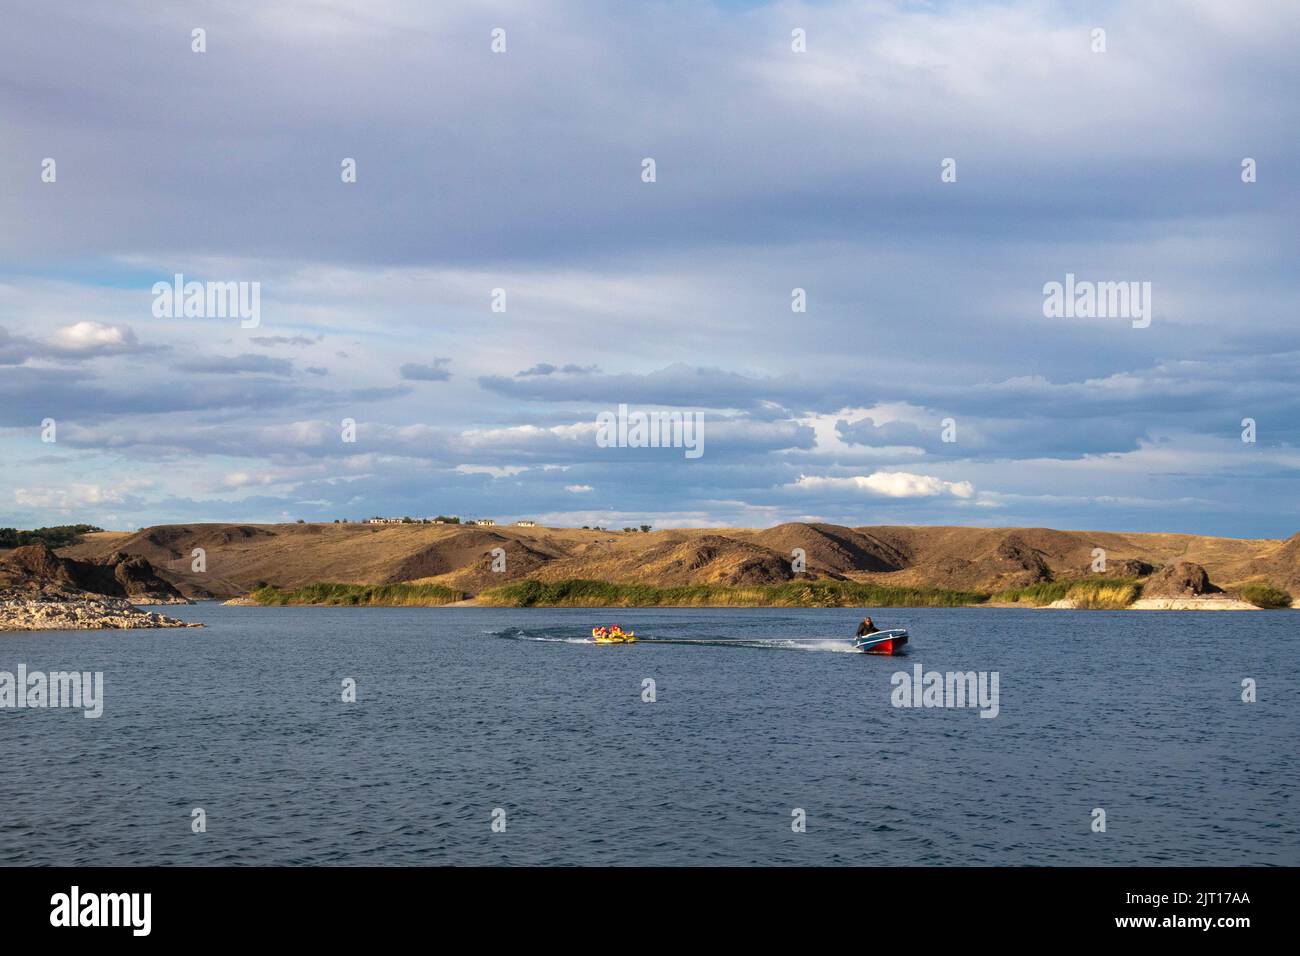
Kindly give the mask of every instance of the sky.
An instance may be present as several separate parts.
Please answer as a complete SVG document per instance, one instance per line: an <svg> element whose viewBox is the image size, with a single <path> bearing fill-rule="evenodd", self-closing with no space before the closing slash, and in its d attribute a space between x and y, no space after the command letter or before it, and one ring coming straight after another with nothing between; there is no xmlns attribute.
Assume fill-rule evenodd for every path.
<svg viewBox="0 0 1300 956"><path fill-rule="evenodd" d="M1288 0L1136 2L500 2L203 2L52 5L5 0L0 62L0 527L87 523L121 530L167 522L324 520L448 514L564 525L767 526L785 521L1051 527L1282 538L1300 531L1298 331L1300 6ZM703 453L600 443L596 418L620 408L702 415ZM1048 316L1045 285L1078 281L1150 283L1149 315ZM231 316L158 314L154 283L257 283L258 325Z"/></svg>

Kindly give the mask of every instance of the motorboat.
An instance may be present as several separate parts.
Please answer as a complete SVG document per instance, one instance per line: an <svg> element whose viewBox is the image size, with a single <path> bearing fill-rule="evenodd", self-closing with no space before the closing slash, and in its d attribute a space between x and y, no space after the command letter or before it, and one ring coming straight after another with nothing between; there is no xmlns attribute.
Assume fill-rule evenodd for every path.
<svg viewBox="0 0 1300 956"><path fill-rule="evenodd" d="M896 655L908 641L908 630L900 628L876 631L854 639L854 649L873 654L886 655Z"/></svg>

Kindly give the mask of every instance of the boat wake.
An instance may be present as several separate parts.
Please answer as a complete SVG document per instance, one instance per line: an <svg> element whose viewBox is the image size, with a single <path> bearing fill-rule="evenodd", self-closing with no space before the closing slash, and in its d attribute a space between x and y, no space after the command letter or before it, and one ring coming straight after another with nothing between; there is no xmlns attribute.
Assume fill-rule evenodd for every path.
<svg viewBox="0 0 1300 956"><path fill-rule="evenodd" d="M572 629L566 628L561 632L551 629L530 629L510 627L502 630L488 631L493 636L510 640L550 643L573 644L593 644L589 637L576 636L572 633Z"/></svg>
<svg viewBox="0 0 1300 956"><path fill-rule="evenodd" d="M687 646L710 646L767 650L786 650L832 652L856 652L851 639L833 638L691 638L673 639L639 638L637 643L682 645Z"/></svg>
<svg viewBox="0 0 1300 956"><path fill-rule="evenodd" d="M766 650L787 650L844 653L858 653L851 638L804 638L762 637L731 638L717 637L683 638L637 637L636 645L665 645L740 648ZM546 643L594 645L588 637L574 635L572 628L523 628L511 627L487 632L493 636L504 639Z"/></svg>

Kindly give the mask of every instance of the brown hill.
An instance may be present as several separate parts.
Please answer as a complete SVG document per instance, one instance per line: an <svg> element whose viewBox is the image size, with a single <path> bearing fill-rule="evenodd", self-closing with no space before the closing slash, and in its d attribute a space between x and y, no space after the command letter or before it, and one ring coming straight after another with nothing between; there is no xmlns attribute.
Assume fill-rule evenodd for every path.
<svg viewBox="0 0 1300 956"><path fill-rule="evenodd" d="M1106 536L1039 528L987 529L963 527L901 527L857 530L871 533L910 559L897 576L899 583L962 589L995 590L1029 585L1064 577L1079 577L1090 573L1093 547L1115 548L1115 541L1100 543L1099 539ZM878 576L854 575L859 579L878 580Z"/></svg>
<svg viewBox="0 0 1300 956"><path fill-rule="evenodd" d="M1251 559L1241 574L1239 584L1247 581L1270 583L1300 596L1300 532L1281 542L1275 542L1276 546Z"/></svg>
<svg viewBox="0 0 1300 956"><path fill-rule="evenodd" d="M790 564L795 547L804 549L810 578L841 578L882 584L986 591L1093 575L1094 548L1104 549L1108 576L1141 577L1184 561L1199 565L1222 587L1260 580L1300 593L1300 534L1285 541L1214 538L1189 535L1067 531L1049 529L894 526L848 528L835 525L790 523L767 529L675 529L647 533L513 526L310 524L267 525L209 524L159 526L134 533L106 532L87 535L81 544L62 550L63 556L106 561L116 552L145 557L161 577L192 597L227 597L246 593L262 581L290 588L321 582L376 584L415 580L446 584L471 593L525 577L548 581L588 577L618 583L739 585L779 583L797 577ZM493 571L493 549L505 551L505 571ZM194 572L195 548L201 548L207 571Z"/></svg>
<svg viewBox="0 0 1300 956"><path fill-rule="evenodd" d="M387 583L415 580L428 580L473 594L488 588L526 577L562 555L546 542L528 542L493 532L480 535L467 534L442 545L432 545L400 563Z"/></svg>
<svg viewBox="0 0 1300 956"><path fill-rule="evenodd" d="M853 529L827 524L786 523L770 529L748 532L747 539L780 555L788 563L796 549L803 549L809 572L841 575L855 571L878 572L894 572L907 567L911 556L897 545L877 538L866 529Z"/></svg>
<svg viewBox="0 0 1300 956"><path fill-rule="evenodd" d="M0 587L33 590L48 586L95 595L126 599L140 603L171 603L184 602L182 595L173 585L158 576L147 558L115 551L100 560L81 560L58 556L43 543L20 547L0 554Z"/></svg>
<svg viewBox="0 0 1300 956"><path fill-rule="evenodd" d="M795 576L789 559L767 548L723 534L708 532L666 532L655 542L655 535L629 536L623 546L609 551L605 557L590 553L547 567L539 579L561 580L567 577L595 577L622 583L649 581L664 586L692 584L711 584L734 585L779 583Z"/></svg>

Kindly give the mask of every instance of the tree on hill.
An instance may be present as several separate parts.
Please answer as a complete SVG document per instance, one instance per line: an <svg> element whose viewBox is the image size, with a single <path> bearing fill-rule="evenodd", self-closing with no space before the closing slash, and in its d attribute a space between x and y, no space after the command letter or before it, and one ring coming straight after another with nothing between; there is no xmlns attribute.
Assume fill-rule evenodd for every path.
<svg viewBox="0 0 1300 956"><path fill-rule="evenodd" d="M100 527L87 524L45 527L29 530L20 530L12 528L0 528L0 548L13 548L42 542L52 549L56 549L77 543L84 534L103 531Z"/></svg>

